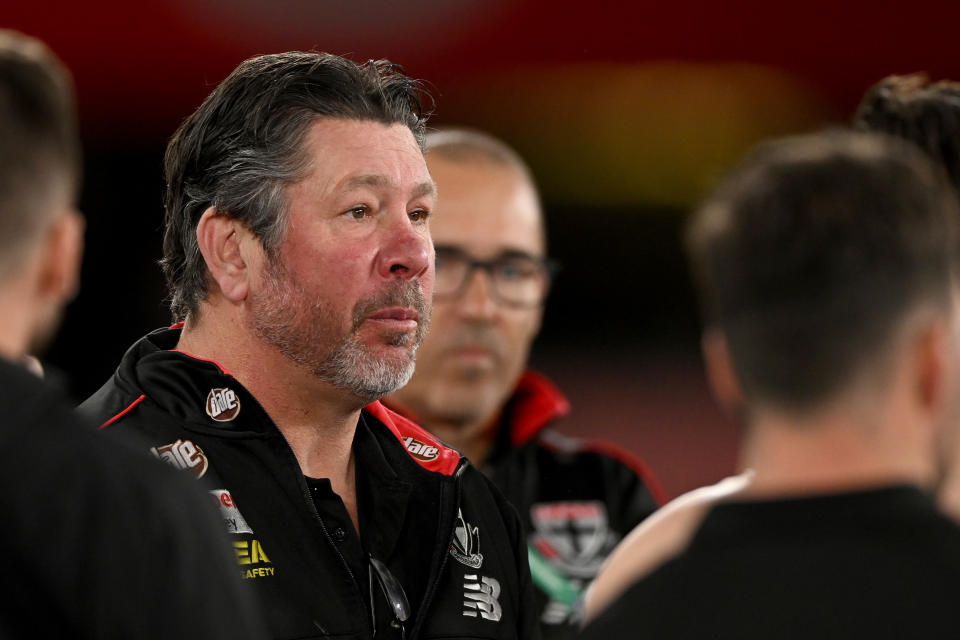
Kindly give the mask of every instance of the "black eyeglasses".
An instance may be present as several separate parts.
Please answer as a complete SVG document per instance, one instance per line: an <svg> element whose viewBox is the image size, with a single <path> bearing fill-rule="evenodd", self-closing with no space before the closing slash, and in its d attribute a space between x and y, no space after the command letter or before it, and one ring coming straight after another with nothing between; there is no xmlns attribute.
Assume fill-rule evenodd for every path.
<svg viewBox="0 0 960 640"><path fill-rule="evenodd" d="M401 638L406 639L404 623L409 619L411 612L408 600L402 587L384 563L369 555L368 583L371 611L371 622L373 626L373 635L376 636L376 625L375 604L373 584L375 575L380 588L390 607L394 619L390 625L400 630Z"/></svg>
<svg viewBox="0 0 960 640"><path fill-rule="evenodd" d="M538 257L519 251L507 251L490 260L478 260L458 248L449 246L437 246L436 251L436 273L434 289L434 300L452 299L462 294L473 272L478 269L486 272L490 280L492 293L498 302L515 307L532 307L542 304L547 294L552 277L558 269L559 264L552 260Z"/></svg>

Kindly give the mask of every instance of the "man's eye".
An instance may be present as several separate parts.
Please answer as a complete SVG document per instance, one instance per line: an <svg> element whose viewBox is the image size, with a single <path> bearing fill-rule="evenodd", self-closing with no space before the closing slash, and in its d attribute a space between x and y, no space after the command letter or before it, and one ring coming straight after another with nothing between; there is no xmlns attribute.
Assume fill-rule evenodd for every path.
<svg viewBox="0 0 960 640"><path fill-rule="evenodd" d="M410 219L415 222L425 221L430 215L429 211L422 209L416 209L408 214Z"/></svg>
<svg viewBox="0 0 960 640"><path fill-rule="evenodd" d="M538 270L536 263L520 260L513 260L499 263L496 268L501 277L512 280L520 280L533 278L537 276Z"/></svg>
<svg viewBox="0 0 960 640"><path fill-rule="evenodd" d="M365 205L361 205L347 210L346 214L357 220L360 220L368 216L370 212L370 208Z"/></svg>

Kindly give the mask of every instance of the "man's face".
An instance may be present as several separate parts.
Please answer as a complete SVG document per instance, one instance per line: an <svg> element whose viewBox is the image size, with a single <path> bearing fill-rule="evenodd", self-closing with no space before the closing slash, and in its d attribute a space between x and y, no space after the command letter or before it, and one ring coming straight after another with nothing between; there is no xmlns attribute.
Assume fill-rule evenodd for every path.
<svg viewBox="0 0 960 640"><path fill-rule="evenodd" d="M495 296L488 271L478 269L472 272L458 295L435 300L430 332L420 351L415 374L409 384L397 392L395 398L424 422L467 423L490 420L508 398L525 366L531 344L539 329L542 309L540 305L521 307L506 305ZM535 191L526 176L515 168L480 160L449 160L438 153L428 154L428 166L438 187L439 199L431 230L438 253L452 248L476 260L492 260L513 254L525 254L538 258L543 258L542 220Z"/></svg>
<svg viewBox="0 0 960 640"><path fill-rule="evenodd" d="M256 334L323 380L367 402L383 396L407 381L413 370L415 354L428 326L434 274L434 253L426 220L435 205L434 186L413 135L405 126L363 121L323 118L314 123L304 141L311 164L307 177L287 189L288 222L285 236L272 258L268 256L250 300L250 320Z"/></svg>

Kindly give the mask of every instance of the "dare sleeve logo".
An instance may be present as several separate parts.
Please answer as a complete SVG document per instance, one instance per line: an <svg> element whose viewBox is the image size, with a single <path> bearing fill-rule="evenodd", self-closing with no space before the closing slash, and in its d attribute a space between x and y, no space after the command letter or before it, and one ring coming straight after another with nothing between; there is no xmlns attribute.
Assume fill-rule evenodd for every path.
<svg viewBox="0 0 960 640"><path fill-rule="evenodd" d="M189 440L179 439L173 443L149 449L152 455L175 468L188 471L197 478L203 477L208 468L208 460L201 448Z"/></svg>
<svg viewBox="0 0 960 640"><path fill-rule="evenodd" d="M423 461L431 461L437 458L439 454L439 448L417 440L411 437L407 437L403 441L408 451L416 458Z"/></svg>
<svg viewBox="0 0 960 640"><path fill-rule="evenodd" d="M226 422L231 421L236 418L240 411L240 402L235 392L228 388L214 388L209 392L205 406L207 414L214 420L220 422Z"/></svg>

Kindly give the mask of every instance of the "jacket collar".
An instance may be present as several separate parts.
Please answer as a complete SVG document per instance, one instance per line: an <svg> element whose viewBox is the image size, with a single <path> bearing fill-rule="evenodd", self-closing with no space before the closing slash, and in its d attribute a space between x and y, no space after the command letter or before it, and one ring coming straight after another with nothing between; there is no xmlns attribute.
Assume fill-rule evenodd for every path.
<svg viewBox="0 0 960 640"><path fill-rule="evenodd" d="M510 442L513 447L520 446L533 438L549 424L569 413L570 405L567 399L551 381L544 376L528 369L521 377L514 392L505 407L501 423L505 429L509 430Z"/></svg>
<svg viewBox="0 0 960 640"><path fill-rule="evenodd" d="M272 420L251 393L219 363L175 350L182 326L178 325L152 332L133 345L124 357L116 374L121 387L146 396L168 413L190 425L227 432L272 433L277 429ZM452 476L460 461L460 453L449 448L413 422L384 407L379 401L364 408L363 415L372 429L380 425L399 442L409 457L426 470Z"/></svg>
<svg viewBox="0 0 960 640"><path fill-rule="evenodd" d="M529 441L552 422L568 414L570 410L570 405L567 399L551 381L541 374L527 369L520 378L513 392L504 406L498 425L495 449L500 447L501 442L506 449L519 446ZM408 423L419 419L406 408L391 406L388 411Z"/></svg>

